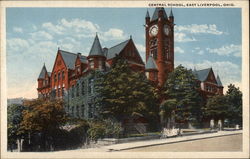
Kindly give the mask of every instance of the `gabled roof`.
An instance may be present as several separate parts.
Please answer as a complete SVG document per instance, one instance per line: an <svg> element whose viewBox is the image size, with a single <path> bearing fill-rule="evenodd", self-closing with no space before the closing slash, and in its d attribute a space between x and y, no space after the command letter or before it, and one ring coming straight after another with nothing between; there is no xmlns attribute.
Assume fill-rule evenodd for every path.
<svg viewBox="0 0 250 159"><path fill-rule="evenodd" d="M92 45L91 49L89 53L89 56L105 56L102 49L98 36L97 34Z"/></svg>
<svg viewBox="0 0 250 159"><path fill-rule="evenodd" d="M218 74L216 79L218 86L223 86L219 76Z"/></svg>
<svg viewBox="0 0 250 159"><path fill-rule="evenodd" d="M130 39L128 40L127 40L110 48L108 50L107 55L107 59L111 59L115 57L117 53L117 56L125 47L128 43Z"/></svg>
<svg viewBox="0 0 250 159"><path fill-rule="evenodd" d="M152 56L149 56L145 66L146 71L148 69L154 69L158 70L158 68L155 62L155 61Z"/></svg>
<svg viewBox="0 0 250 159"><path fill-rule="evenodd" d="M209 72L213 69L211 68L207 68L209 69L205 69L196 71L197 70L193 71L193 72L195 76L196 76L198 80L203 81L205 81L207 78L209 74Z"/></svg>
<svg viewBox="0 0 250 159"><path fill-rule="evenodd" d="M61 50L58 51L60 52L65 63L67 68L72 69L76 68L75 67L75 61L77 57L77 54L76 54L69 52Z"/></svg>
<svg viewBox="0 0 250 159"><path fill-rule="evenodd" d="M163 10L163 17L167 19L168 18L164 8L162 7L157 7L154 12L152 17L151 21L157 20L158 18L158 12L161 10Z"/></svg>
<svg viewBox="0 0 250 159"><path fill-rule="evenodd" d="M38 79L45 79L45 76L47 72L45 64L44 65L39 75Z"/></svg>

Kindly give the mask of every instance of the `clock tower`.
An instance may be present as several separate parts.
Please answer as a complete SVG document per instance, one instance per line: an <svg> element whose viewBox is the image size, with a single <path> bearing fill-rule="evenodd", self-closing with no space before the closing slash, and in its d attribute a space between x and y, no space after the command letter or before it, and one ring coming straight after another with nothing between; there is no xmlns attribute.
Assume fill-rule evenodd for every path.
<svg viewBox="0 0 250 159"><path fill-rule="evenodd" d="M148 11L147 11L145 19L146 23L145 27L146 35L146 64L150 56L152 56L154 61L156 62L158 69L158 76L159 86L163 86L167 78L168 74L174 70L174 19L173 14L171 9L169 18L167 15L164 8L156 8L153 14L152 18L150 18Z"/></svg>

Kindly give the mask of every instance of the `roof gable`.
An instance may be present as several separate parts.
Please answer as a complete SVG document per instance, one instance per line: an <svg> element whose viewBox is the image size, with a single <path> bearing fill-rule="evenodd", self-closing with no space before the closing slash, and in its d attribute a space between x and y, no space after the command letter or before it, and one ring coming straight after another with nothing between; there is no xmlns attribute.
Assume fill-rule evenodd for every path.
<svg viewBox="0 0 250 159"><path fill-rule="evenodd" d="M212 68L207 68L209 69L205 69L196 71L196 70L193 72L195 76L196 76L198 80L203 81L205 81L207 78L211 69Z"/></svg>
<svg viewBox="0 0 250 159"><path fill-rule="evenodd" d="M107 54L107 58L108 60L114 58L115 56L120 54L123 49L124 49L127 44L128 44L129 40L127 40L114 46L108 49Z"/></svg>
<svg viewBox="0 0 250 159"><path fill-rule="evenodd" d="M223 86L219 76L218 74L216 79L218 86Z"/></svg>
<svg viewBox="0 0 250 159"><path fill-rule="evenodd" d="M47 70L45 66L45 64L42 68L42 69L39 75L38 79L45 79L46 73L47 75Z"/></svg>
<svg viewBox="0 0 250 159"><path fill-rule="evenodd" d="M67 68L71 69L75 69L75 63L77 56L78 55L70 52L69 52L61 50L59 50L59 51L62 56L64 62Z"/></svg>

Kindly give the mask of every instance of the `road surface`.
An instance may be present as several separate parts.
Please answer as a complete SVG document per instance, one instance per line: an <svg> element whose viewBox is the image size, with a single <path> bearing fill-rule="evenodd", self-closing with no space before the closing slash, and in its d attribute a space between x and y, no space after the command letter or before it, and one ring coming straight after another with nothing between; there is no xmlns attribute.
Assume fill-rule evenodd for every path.
<svg viewBox="0 0 250 159"><path fill-rule="evenodd" d="M197 152L222 151L242 151L242 134L236 134L234 135L217 137L190 141L174 143L170 144L166 144L154 146L144 147L140 148L130 149L122 151L123 152L192 152L199 151Z"/></svg>

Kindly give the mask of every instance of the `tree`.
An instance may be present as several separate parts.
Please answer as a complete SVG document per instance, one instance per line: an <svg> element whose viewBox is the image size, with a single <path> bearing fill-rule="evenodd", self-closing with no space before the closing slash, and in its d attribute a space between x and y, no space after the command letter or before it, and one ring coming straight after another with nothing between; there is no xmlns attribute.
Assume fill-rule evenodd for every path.
<svg viewBox="0 0 250 159"><path fill-rule="evenodd" d="M236 124L242 125L242 92L238 89L240 88L236 88L235 85L231 84L229 86L228 84L228 89L226 93L226 97L228 105L228 118L231 124Z"/></svg>
<svg viewBox="0 0 250 159"><path fill-rule="evenodd" d="M8 147L9 145L12 150L12 145L15 145L17 140L22 138L22 134L18 133L22 119L23 119L22 112L24 110L24 106L19 104L11 104L11 105L7 107L7 118L8 136Z"/></svg>
<svg viewBox="0 0 250 159"><path fill-rule="evenodd" d="M136 72L132 71L128 64L126 60L119 56L118 55L115 59L113 64L110 70L104 74L99 79L96 84L96 89L99 94L96 102L102 105L102 114L103 118L112 116L113 117L120 122L124 119L130 117L134 113L138 113L150 120L157 119L158 110L157 101L157 95L156 90L147 79L144 74L140 72Z"/></svg>
<svg viewBox="0 0 250 159"><path fill-rule="evenodd" d="M228 105L226 97L222 95L216 95L209 98L208 97L207 103L204 109L205 115L207 117L211 119L218 120L220 120L219 119L223 121L224 119L228 117Z"/></svg>
<svg viewBox="0 0 250 159"><path fill-rule="evenodd" d="M192 70L189 70L180 65L176 67L174 71L170 73L168 78L164 86L165 93L166 97L166 101L164 103L163 101L162 110L174 110L175 121L179 123L184 123L191 122L193 123L201 120L201 103L202 99L198 91L199 86L198 85L197 80L194 75L193 76Z"/></svg>
<svg viewBox="0 0 250 159"><path fill-rule="evenodd" d="M56 134L55 133L59 128L59 127L65 123L66 119L66 115L63 106L63 102L60 100L54 100L34 99L36 100L26 101L24 104L26 108L23 112L23 119L21 123L21 126L19 130L19 133L25 133L30 135L39 133L42 134L43 140L43 146L45 149L47 148L46 143L52 144Z"/></svg>

